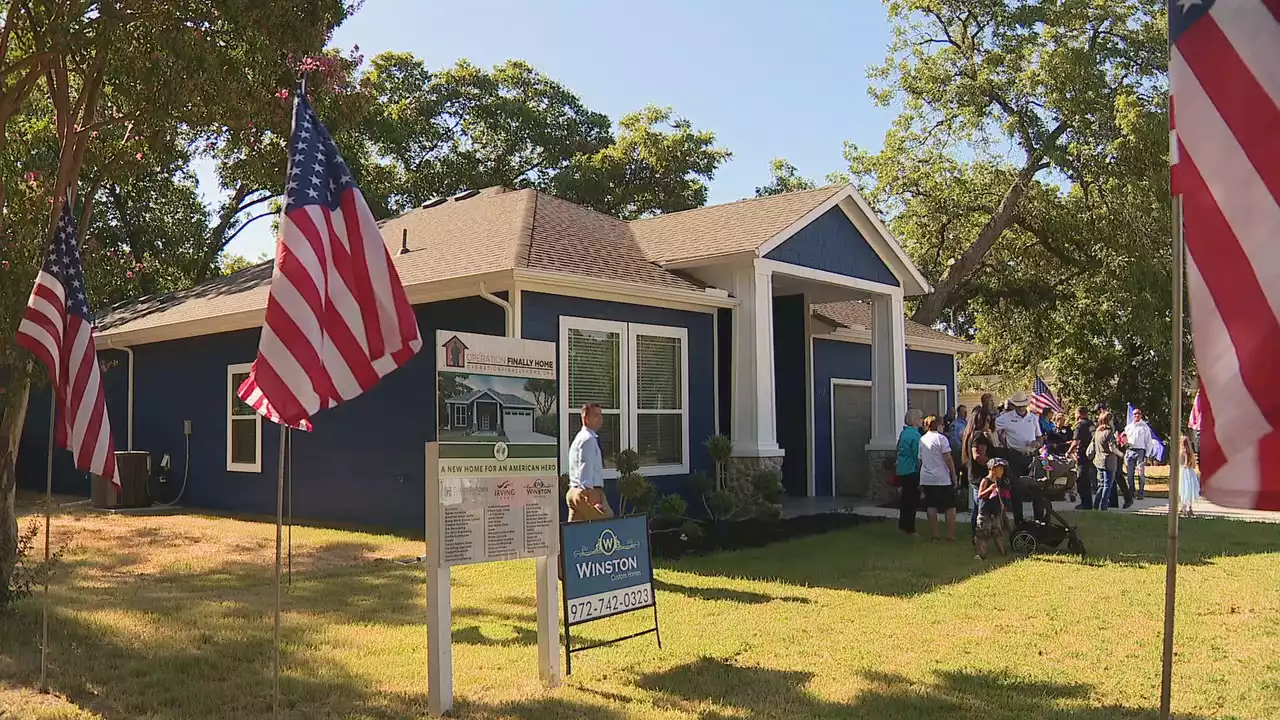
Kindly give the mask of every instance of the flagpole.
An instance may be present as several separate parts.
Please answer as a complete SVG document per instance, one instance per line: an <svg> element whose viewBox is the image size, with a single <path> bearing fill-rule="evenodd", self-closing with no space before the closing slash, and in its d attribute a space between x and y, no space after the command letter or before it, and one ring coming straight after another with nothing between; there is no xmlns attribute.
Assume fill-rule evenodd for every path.
<svg viewBox="0 0 1280 720"><path fill-rule="evenodd" d="M39 690L47 694L49 690L47 680L48 627L51 527L52 487L57 405L57 390L50 386L50 413L47 460L47 468L44 525L44 560L43 573L41 658Z"/></svg>
<svg viewBox="0 0 1280 720"><path fill-rule="evenodd" d="M291 588L292 578L292 456L292 430L288 429L286 434L288 442L287 475L287 495L286 499L287 509L287 526L288 530L287 541L287 585Z"/></svg>
<svg viewBox="0 0 1280 720"><path fill-rule="evenodd" d="M1161 720L1170 720L1171 700L1177 567L1179 547L1179 525L1180 487L1183 326L1183 291L1185 252L1182 222L1183 200L1180 196L1174 196L1172 208L1173 221L1172 308L1171 384L1170 392L1171 428L1170 438L1171 444L1169 484L1168 533L1160 710Z"/></svg>
<svg viewBox="0 0 1280 720"><path fill-rule="evenodd" d="M287 429L285 425L280 424L280 435L279 469L277 487L276 538L275 551L275 570L274 585L275 595L274 618L273 704L273 718L279 718L279 698L281 627L281 590L283 510L284 502L284 483L286 464L286 451Z"/></svg>

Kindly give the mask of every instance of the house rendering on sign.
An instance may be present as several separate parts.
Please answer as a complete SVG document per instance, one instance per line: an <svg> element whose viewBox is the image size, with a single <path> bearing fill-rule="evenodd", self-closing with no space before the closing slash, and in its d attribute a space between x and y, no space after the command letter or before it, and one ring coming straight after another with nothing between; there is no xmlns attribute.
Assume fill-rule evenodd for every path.
<svg viewBox="0 0 1280 720"><path fill-rule="evenodd" d="M665 491L681 491L691 473L714 469L704 441L719 433L732 438L734 471L777 467L789 496L875 495L908 405L939 413L956 404L956 356L978 350L973 344L904 319L904 300L932 289L854 188L844 185L753 199L625 222L531 189L492 188L409 211L380 225L393 258L425 339L441 330L515 336L557 344L559 374L554 409L530 407L522 388L458 384L454 395L437 398L436 352L423 352L362 396L315 416L313 432L291 432L294 513L303 518L421 529L425 494L424 444L448 433L530 433L559 444L562 469L585 402L602 405L605 420L600 436L606 458L627 447L638 453L642 471ZM187 477L182 506L256 514L274 511L279 433L234 399L234 391L255 357L273 269L265 263L179 292L109 308L100 314L98 344L108 408L118 447L171 456L175 478ZM33 396L20 450L19 473L23 485L43 488L48 402ZM75 473L65 452L56 454L55 490L86 495L87 479ZM445 351L445 371L468 350L460 341Z"/></svg>
<svg viewBox="0 0 1280 720"><path fill-rule="evenodd" d="M462 431L466 435L504 435L509 443L556 441L554 437L534 433L534 415L536 403L516 395L489 389L472 390L459 397L445 399L446 414L441 429ZM446 342L446 353L450 351Z"/></svg>

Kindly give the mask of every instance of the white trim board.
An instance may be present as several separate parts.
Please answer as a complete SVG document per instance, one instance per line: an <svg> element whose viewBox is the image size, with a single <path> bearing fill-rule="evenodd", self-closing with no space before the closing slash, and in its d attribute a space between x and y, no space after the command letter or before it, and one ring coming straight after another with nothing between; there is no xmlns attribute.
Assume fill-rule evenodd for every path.
<svg viewBox="0 0 1280 720"><path fill-rule="evenodd" d="M878 295L896 296L901 297L903 292L900 287L865 279L769 259L762 258L755 260L756 268L775 274L810 280L824 284L848 288Z"/></svg>
<svg viewBox="0 0 1280 720"><path fill-rule="evenodd" d="M907 336L905 345L909 349L951 355L971 354L985 351L985 346L975 345L958 339L953 342L932 339ZM870 330L840 328L828 333L814 336L815 339L871 345L872 341Z"/></svg>
<svg viewBox="0 0 1280 720"><path fill-rule="evenodd" d="M233 405L231 399L237 389L232 381L236 374L244 374L252 371L252 363L229 364L226 369L226 383L227 391L223 401L225 405L226 437L226 470L230 472L255 473L262 473L262 415L256 412L249 416L232 416ZM256 426L256 434L255 463L235 463L232 459L232 427L235 422L247 423L254 422Z"/></svg>

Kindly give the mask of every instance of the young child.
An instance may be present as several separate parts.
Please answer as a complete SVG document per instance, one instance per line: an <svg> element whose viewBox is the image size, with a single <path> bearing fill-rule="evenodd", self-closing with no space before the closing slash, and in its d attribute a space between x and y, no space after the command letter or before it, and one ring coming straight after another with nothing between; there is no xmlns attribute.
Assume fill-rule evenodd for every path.
<svg viewBox="0 0 1280 720"><path fill-rule="evenodd" d="M993 458L988 461L988 474L982 480L978 490L977 543L977 559L985 560L988 539L994 539L1002 555L1006 554L1004 539L1005 530L1004 515L1005 500L1002 492L1001 483L1007 468L1007 462L1000 458Z"/></svg>
<svg viewBox="0 0 1280 720"><path fill-rule="evenodd" d="M1200 482L1197 459L1191 445L1191 439L1185 435L1181 439L1181 455L1180 486L1179 497L1181 514L1185 517L1194 517L1194 503L1200 494Z"/></svg>

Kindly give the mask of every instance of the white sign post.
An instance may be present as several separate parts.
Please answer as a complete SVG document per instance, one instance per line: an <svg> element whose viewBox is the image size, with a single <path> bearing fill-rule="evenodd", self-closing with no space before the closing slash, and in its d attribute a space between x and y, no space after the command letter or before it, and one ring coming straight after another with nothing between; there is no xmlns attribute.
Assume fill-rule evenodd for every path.
<svg viewBox="0 0 1280 720"><path fill-rule="evenodd" d="M438 441L426 445L426 525L428 581L428 708L431 715L442 716L452 708L452 671L450 567L457 565L535 557L539 667L541 679L551 688L560 685L558 580L559 528L558 444L555 435L556 351L553 343L444 331L437 332Z"/></svg>

